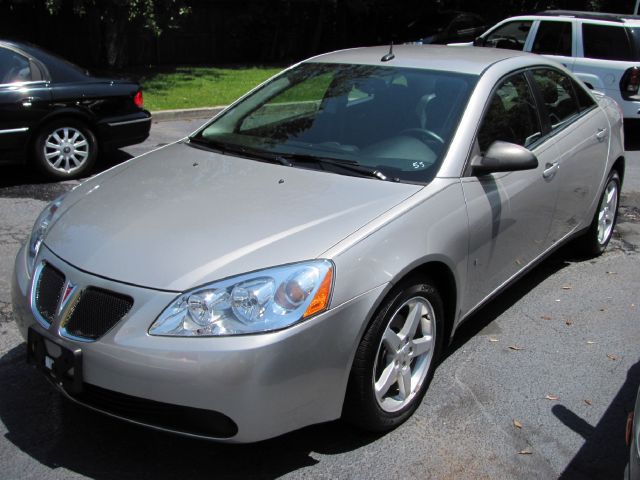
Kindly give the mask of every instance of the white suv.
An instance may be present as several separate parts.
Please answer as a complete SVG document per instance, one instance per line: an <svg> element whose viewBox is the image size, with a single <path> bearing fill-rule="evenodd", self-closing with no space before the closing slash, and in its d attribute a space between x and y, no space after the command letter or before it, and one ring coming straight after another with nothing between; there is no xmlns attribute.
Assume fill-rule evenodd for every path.
<svg viewBox="0 0 640 480"><path fill-rule="evenodd" d="M475 40L472 44L479 46L503 48L526 51L541 54L556 60L569 69L589 87L601 91L618 102L624 112L625 124L640 123L640 17L630 15L568 11L547 11L532 15L512 17L497 24Z"/></svg>

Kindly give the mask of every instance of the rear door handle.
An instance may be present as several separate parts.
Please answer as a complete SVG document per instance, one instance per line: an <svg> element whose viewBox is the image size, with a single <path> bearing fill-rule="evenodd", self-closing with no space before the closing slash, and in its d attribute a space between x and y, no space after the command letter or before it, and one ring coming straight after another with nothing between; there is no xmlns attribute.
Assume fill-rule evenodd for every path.
<svg viewBox="0 0 640 480"><path fill-rule="evenodd" d="M599 141L603 141L606 138L607 134L607 129L605 128L599 128L595 136Z"/></svg>
<svg viewBox="0 0 640 480"><path fill-rule="evenodd" d="M545 169L543 172L543 178L548 179L550 179L554 177L556 173L559 168L559 163L557 162L553 162L555 163L548 163L545 165Z"/></svg>

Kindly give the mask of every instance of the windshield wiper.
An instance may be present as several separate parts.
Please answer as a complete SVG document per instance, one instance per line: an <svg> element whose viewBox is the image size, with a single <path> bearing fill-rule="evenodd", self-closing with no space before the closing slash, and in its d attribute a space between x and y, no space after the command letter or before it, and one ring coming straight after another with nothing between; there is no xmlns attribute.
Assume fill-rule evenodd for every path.
<svg viewBox="0 0 640 480"><path fill-rule="evenodd" d="M354 161L308 155L302 154L282 153L278 155L283 159L292 161L295 163L316 163L322 166L329 165L334 166L366 176L385 181L389 180L396 181L398 180L394 178L390 179L383 173L379 170L363 166Z"/></svg>
<svg viewBox="0 0 640 480"><path fill-rule="evenodd" d="M207 139L200 137L190 137L189 142L199 146L225 154L229 153L243 157L277 163L287 166L292 166L292 163L287 159L278 154L268 152L250 148L235 144L228 143L215 140Z"/></svg>
<svg viewBox="0 0 640 480"><path fill-rule="evenodd" d="M388 178L385 174L378 170L363 166L354 161L331 158L304 154L282 153L263 151L243 146L200 137L190 137L189 141L195 145L199 146L225 154L229 153L244 157L266 161L291 167L298 163L314 163L323 166L329 165L360 174L361 175L385 181L389 180L398 182L397 178Z"/></svg>

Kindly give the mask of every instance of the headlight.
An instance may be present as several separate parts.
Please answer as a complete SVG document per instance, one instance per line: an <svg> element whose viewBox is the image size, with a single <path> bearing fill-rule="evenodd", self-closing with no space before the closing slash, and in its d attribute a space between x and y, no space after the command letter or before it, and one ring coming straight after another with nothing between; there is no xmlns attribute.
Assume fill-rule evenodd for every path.
<svg viewBox="0 0 640 480"><path fill-rule="evenodd" d="M327 260L316 260L301 263L272 268L209 284L182 294L167 307L149 329L150 335L183 336L222 336L272 331L284 328L327 309L331 295L333 279L333 263Z"/></svg>
<svg viewBox="0 0 640 480"><path fill-rule="evenodd" d="M65 194L63 194L47 206L39 215L33 227L27 248L27 262L28 270L30 275L33 273L34 263L42 243L55 217L55 215L63 201Z"/></svg>

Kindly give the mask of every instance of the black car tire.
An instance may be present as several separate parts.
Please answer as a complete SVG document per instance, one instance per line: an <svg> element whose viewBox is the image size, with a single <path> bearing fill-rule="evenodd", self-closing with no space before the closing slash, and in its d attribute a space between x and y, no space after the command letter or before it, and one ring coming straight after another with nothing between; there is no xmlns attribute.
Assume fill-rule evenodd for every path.
<svg viewBox="0 0 640 480"><path fill-rule="evenodd" d="M430 280L411 278L395 287L383 302L361 340L355 356L349 380L342 418L367 431L384 432L395 428L409 418L418 407L430 383L443 345L444 329L444 311L441 296ZM410 344L400 343L400 349L396 352L390 353L390 349L385 345L388 326L402 340L402 328L398 333L398 318L405 327L412 311L412 302L422 307L418 328L404 340ZM413 357L405 355L411 350L413 340L420 341L428 336L428 330L432 337L430 353ZM397 380L382 394L376 392L379 384L390 384L382 380L388 368L396 372ZM401 387L404 369L408 365L410 374L416 373L415 388L412 379L410 383L410 394L406 397L406 387ZM380 374L377 384L376 378ZM384 404L389 403L392 408Z"/></svg>
<svg viewBox="0 0 640 480"><path fill-rule="evenodd" d="M98 153L98 146L96 138L92 130L79 120L66 118L61 118L48 123L40 129L34 143L34 160L37 167L47 177L58 180L72 179L88 175L96 161ZM60 165L56 167L55 161L60 161Z"/></svg>
<svg viewBox="0 0 640 480"><path fill-rule="evenodd" d="M612 170L609 175L605 184L605 187L599 199L597 208L589 228L578 240L578 247L581 253L587 256L593 257L601 255L605 250L613 234L613 230L617 219L621 183L619 174L616 170ZM607 215L607 227L604 236L600 234L599 229L601 225L601 215ZM615 205L613 209L607 206L607 197L613 190L613 195L612 200Z"/></svg>

